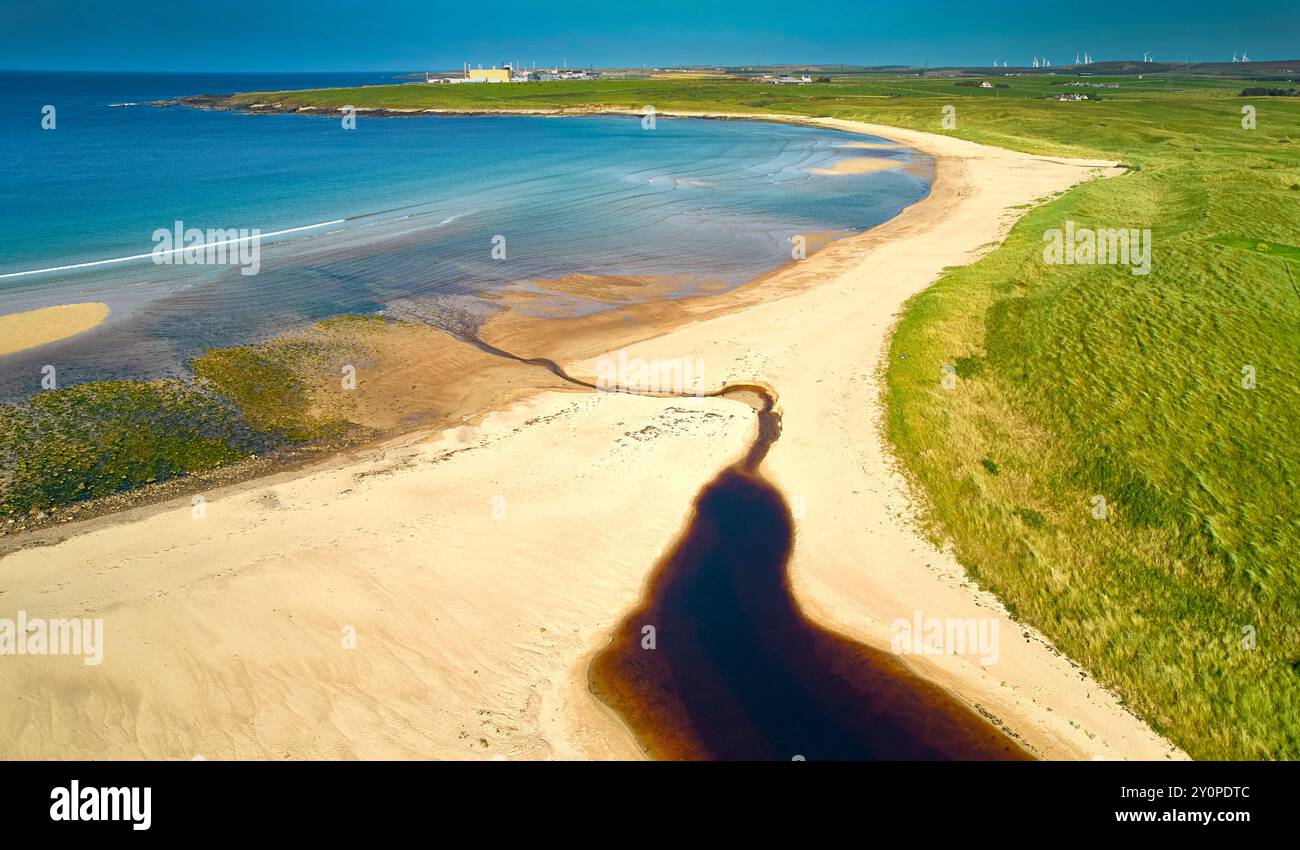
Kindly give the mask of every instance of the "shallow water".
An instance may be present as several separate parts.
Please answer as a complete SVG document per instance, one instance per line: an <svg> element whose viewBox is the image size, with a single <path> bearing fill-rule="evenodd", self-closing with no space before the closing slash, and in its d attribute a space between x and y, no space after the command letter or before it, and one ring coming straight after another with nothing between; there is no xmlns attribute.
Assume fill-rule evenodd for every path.
<svg viewBox="0 0 1300 850"><path fill-rule="evenodd" d="M105 377L154 377L185 374L187 360L209 347L239 344L342 313L387 311L407 318L429 318L452 311L484 314L493 308L477 294L564 275L681 276L683 295L697 284L733 286L789 260L791 235L861 230L888 219L929 191L926 180L902 171L846 176L817 175L814 170L863 151L841 147L857 137L814 128L764 123L661 119L648 131L636 117L534 118L514 116L360 119L352 131L333 118L212 112L177 107L113 106L187 94L395 81L389 76L67 75L0 72L0 158L8 166L0 190L0 314L71 301L104 300L114 311L105 327L73 340L0 360L0 399L31 392L41 364L57 363L64 384ZM179 220L188 227L278 230L338 222L262 243L260 273L245 277L233 266L156 265L147 260L32 275L23 272L150 253L155 231ZM44 104L57 107L57 129L39 128ZM505 259L493 259L493 239L504 237ZM886 151L882 155L913 160L910 152Z"/></svg>

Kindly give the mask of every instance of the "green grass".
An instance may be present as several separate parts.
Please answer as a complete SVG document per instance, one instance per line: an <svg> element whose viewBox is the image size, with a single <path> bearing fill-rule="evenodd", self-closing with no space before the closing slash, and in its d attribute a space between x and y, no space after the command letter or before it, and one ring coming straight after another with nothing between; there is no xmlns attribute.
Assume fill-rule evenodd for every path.
<svg viewBox="0 0 1300 850"><path fill-rule="evenodd" d="M798 114L839 114L833 111L870 104L870 100L906 98L911 100L956 99L968 102L1038 99L1065 92L1095 92L1105 100L1130 100L1140 97L1175 97L1186 92L1232 96L1242 89L1240 81L1155 77L1139 80L1133 77L1095 77L1082 80L1091 83L1118 84L1120 89L1097 89L1068 86L1076 78L1063 77L1051 78L986 78L992 83L1005 83L1009 88L990 90L958 86L953 78L893 78L801 86L776 86L730 79L582 81L486 85L407 85L239 94L231 99L234 104L276 103L288 106L336 109L346 106L374 109L423 109L462 110L586 108L595 105L637 110L648 104L660 110L720 109L757 112L777 111Z"/></svg>
<svg viewBox="0 0 1300 850"><path fill-rule="evenodd" d="M941 105L956 105L958 137L1036 153L1116 159L1131 166L1130 174L1081 186L1030 211L1000 248L973 266L956 269L909 303L893 338L887 374L888 432L905 469L925 496L927 529L951 543L973 577L1116 692L1136 712L1196 758L1300 758L1300 518L1295 495L1300 479L1300 288L1300 105L1288 98L1239 98L1240 81L1161 77L1088 80L1121 84L1096 103L1048 101L1068 78L1005 78L1009 90L957 88L951 79L882 79L782 88L723 80L595 82L486 86L410 86L251 97L300 105L454 109L618 107L826 115L938 131ZM1154 241L1154 269L1143 278L1116 267L1044 265L1042 234L1070 218L1082 226L1151 228ZM1258 109L1258 129L1241 128L1241 107L1249 103ZM957 366L957 388L942 389L941 368ZM1106 500L1106 518L1094 519L1094 497ZM1246 365L1256 372L1255 388L1241 386ZM1255 648L1242 647L1251 628Z"/></svg>
<svg viewBox="0 0 1300 850"><path fill-rule="evenodd" d="M1300 292L1295 287L1300 202L1291 188L1300 174L1300 152L1288 140L1300 135L1300 109L1256 104L1267 121L1251 132L1239 127L1240 101L1200 92L1159 100L1088 104L1090 119L1051 130L1038 115L1026 115L1022 126L1052 144L1068 133L1081 147L1142 166L1140 172L1083 186L1027 215L1002 248L975 266L959 269L911 302L893 340L888 378L889 432L902 460L928 497L932 531L953 541L960 559L1017 614L1118 692L1133 709L1197 758L1300 758L1300 564L1300 525L1293 496L1300 473L1300 383L1295 370L1300 344ZM1042 233L1068 219L1086 226L1152 228L1155 248L1152 274L1134 278L1122 267L1048 266L1041 261ZM948 392L939 385L942 365L976 358L983 366ZM980 469L983 458L994 458L1002 473L994 479ZM1093 518L1095 496L1107 499L1107 519ZM1244 389L1242 369L1255 368L1256 388ZM1257 639L1253 649L1242 646L1249 627ZM1012 146L1040 148L1036 138Z"/></svg>
<svg viewBox="0 0 1300 850"><path fill-rule="evenodd" d="M1292 261L1292 270L1295 263L1300 263L1300 247L1281 244L1264 240L1229 236L1220 236L1210 240L1216 244L1247 251L1257 252L1264 255Z"/></svg>

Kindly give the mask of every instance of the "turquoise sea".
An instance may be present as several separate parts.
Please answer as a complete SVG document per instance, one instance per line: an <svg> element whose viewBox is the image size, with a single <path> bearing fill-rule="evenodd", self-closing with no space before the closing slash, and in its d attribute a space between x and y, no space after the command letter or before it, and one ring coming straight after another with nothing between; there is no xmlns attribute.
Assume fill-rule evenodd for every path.
<svg viewBox="0 0 1300 850"><path fill-rule="evenodd" d="M638 117L458 117L358 118L355 129L345 129L338 118L300 115L251 115L149 105L150 101L194 94L402 82L396 74L70 74L0 71L0 314L78 301L106 301L113 311L104 326L78 337L0 359L0 400L38 390L42 364L58 365L61 385L109 377L161 377L187 374L189 359L209 347L239 344L343 313L375 312L436 322L481 317L494 307L477 293L568 274L680 276L683 295L697 284L737 285L788 260L792 235L865 229L888 219L928 193L924 157L906 150L866 151L844 147L864 137L782 124L659 118L649 130ZM237 265L156 264L149 255L159 229L173 230L178 221L186 228L261 231L258 274L244 275ZM862 175L815 174L842 157L878 154L911 162L915 168ZM52 105L55 128L41 125Z"/></svg>

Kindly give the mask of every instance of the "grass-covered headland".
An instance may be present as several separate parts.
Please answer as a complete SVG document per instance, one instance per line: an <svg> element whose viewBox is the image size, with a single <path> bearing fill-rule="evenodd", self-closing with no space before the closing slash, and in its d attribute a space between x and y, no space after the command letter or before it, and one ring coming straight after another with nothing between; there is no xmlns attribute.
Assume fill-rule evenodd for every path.
<svg viewBox="0 0 1300 850"><path fill-rule="evenodd" d="M781 87L717 79L543 83L488 86L406 86L242 96L225 105L274 104L274 108L437 110L641 108L831 116L916 128L1030 152L1114 159L1129 165L1130 174L1081 186L1030 211L1001 248L972 266L955 269L909 304L893 338L887 374L888 430L902 464L924 496L930 532L951 544L974 578L1117 692L1134 710L1194 756L1204 758L1300 758L1300 519L1295 496L1300 467L1300 103L1286 97L1243 98L1241 81L1154 77L1078 78L989 78L1006 88L958 87L953 79L904 78ZM1136 277L1124 266L1050 265L1043 261L1044 233L1069 221L1083 227L1151 229L1151 273ZM1100 101L1056 102L1058 93L1097 91ZM957 128L941 130L941 106L957 106ZM956 369L956 385L945 390L944 366ZM1254 107L1255 127L1243 125L1245 105Z"/></svg>

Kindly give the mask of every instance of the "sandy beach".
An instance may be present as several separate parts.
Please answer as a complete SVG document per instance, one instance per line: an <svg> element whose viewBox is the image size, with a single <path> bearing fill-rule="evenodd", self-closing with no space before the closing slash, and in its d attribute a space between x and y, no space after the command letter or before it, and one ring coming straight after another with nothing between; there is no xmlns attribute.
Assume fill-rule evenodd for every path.
<svg viewBox="0 0 1300 850"><path fill-rule="evenodd" d="M0 682L14 698L0 720L0 753L11 758L636 758L642 755L627 729L586 688L589 661L644 592L651 568L681 531L695 493L747 447L756 423L750 407L722 398L670 399L574 391L540 373L531 391L514 367L498 393L475 389L481 411L461 405L454 427L416 431L317 465L186 499L47 530L39 542L0 558L4 589L0 616L103 617L104 663L90 667L75 657L7 657L0 664ZM876 647L888 648L892 620L996 617L1002 638L999 661L984 667L970 654L907 659L912 668L1004 727L1040 758L1154 759L1183 756L1032 630L1012 620L994 598L975 589L958 563L915 531L909 491L881 438L881 359L900 306L951 266L972 262L999 242L1026 206L1086 179L1119 175L1113 163L1035 157L928 133L826 118L804 123L887 138L935 157L933 192L892 220L731 292L672 301L651 299L589 316L552 319L509 310L484 327L484 340L523 357L551 357L574 376L593 379L604 355L702 362L705 388L759 381L777 393L785 427L762 470L799 508L790 574L793 593L806 614L824 626ZM400 393L407 382L389 374L384 392Z"/></svg>
<svg viewBox="0 0 1300 850"><path fill-rule="evenodd" d="M110 310L106 304L94 302L54 306L0 316L0 356L16 353L80 334L99 325L108 317Z"/></svg>
<svg viewBox="0 0 1300 850"><path fill-rule="evenodd" d="M825 168L813 169L813 173L827 175L850 174L863 174L903 167L906 164L897 161L884 158L862 157L853 157L837 161L832 166Z"/></svg>

